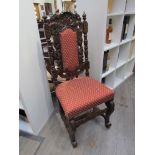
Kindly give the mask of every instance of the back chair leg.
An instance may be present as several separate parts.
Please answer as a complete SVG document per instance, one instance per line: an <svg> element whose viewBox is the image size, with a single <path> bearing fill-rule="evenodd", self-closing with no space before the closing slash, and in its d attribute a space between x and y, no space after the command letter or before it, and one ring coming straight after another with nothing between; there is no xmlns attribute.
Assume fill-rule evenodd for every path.
<svg viewBox="0 0 155 155"><path fill-rule="evenodd" d="M100 114L104 117L105 121L105 124L106 128L110 128L111 126L110 119L110 115L113 113L114 109L114 101L112 100L113 101L109 101L105 103L105 104L107 108L107 109L106 113L102 114Z"/></svg>

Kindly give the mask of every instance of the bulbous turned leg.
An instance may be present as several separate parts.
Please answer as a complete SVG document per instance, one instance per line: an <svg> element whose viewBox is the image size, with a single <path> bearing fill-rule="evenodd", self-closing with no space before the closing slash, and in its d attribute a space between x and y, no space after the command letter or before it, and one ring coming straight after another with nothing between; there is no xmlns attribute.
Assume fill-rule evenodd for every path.
<svg viewBox="0 0 155 155"><path fill-rule="evenodd" d="M105 103L107 108L107 110L105 114L103 115L101 116L103 116L105 120L105 124L106 128L110 128L111 126L110 119L110 115L113 113L114 109L114 101L113 100Z"/></svg>

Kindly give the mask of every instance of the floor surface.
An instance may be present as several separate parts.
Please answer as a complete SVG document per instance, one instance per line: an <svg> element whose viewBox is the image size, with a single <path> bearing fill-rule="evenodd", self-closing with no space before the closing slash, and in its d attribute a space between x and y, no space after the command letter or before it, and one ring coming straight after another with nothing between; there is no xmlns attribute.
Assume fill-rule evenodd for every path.
<svg viewBox="0 0 155 155"><path fill-rule="evenodd" d="M71 144L69 138L68 134L58 113L55 113L48 122L40 134L40 136L44 138L43 142L41 144L38 149L38 142L32 142L32 140L27 138L25 141L24 137L20 137L19 141L20 149L19 148L20 155L134 155L135 153L135 81L134 76L132 76L122 84L116 89L115 100L115 111L111 117L112 126L110 129L106 129L104 123L104 119L101 117L97 117L97 118L86 123L82 125L78 128L76 133L76 137L78 144L77 148L73 149ZM37 151L33 150L37 149Z"/></svg>

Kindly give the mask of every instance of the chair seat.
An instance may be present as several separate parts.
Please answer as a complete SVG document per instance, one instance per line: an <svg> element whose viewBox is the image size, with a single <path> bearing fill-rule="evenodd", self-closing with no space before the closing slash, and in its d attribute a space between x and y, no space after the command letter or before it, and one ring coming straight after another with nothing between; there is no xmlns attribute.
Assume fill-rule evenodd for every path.
<svg viewBox="0 0 155 155"><path fill-rule="evenodd" d="M106 102L114 98L114 92L110 89L96 80L93 79L88 77L81 77L72 80L66 81L57 86L56 90L56 94L65 113L65 116L71 118L78 115L79 114L102 103Z"/></svg>

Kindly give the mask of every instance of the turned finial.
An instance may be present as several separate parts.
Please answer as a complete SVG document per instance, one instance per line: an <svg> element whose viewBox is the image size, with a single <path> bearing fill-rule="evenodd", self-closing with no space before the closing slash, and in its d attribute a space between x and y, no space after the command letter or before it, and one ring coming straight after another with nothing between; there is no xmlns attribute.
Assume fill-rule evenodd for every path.
<svg viewBox="0 0 155 155"><path fill-rule="evenodd" d="M86 15L85 11L84 11L82 16L84 21L86 20Z"/></svg>

